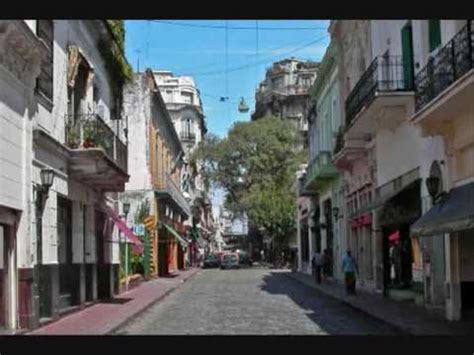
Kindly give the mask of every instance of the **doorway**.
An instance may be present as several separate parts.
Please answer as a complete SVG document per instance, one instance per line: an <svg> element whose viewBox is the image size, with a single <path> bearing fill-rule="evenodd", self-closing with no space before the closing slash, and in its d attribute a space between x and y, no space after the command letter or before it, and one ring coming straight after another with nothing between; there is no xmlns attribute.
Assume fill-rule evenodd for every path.
<svg viewBox="0 0 474 355"><path fill-rule="evenodd" d="M62 197L58 196L57 201L57 220L58 242L59 279L59 308L64 309L77 304L78 292L79 285L77 281L76 269L73 264L72 226L72 202L69 200Z"/></svg>
<svg viewBox="0 0 474 355"><path fill-rule="evenodd" d="M474 258L471 257L474 253L474 228L469 230L466 230L459 233L459 248L460 270L461 303L461 317L464 319L474 319Z"/></svg>
<svg viewBox="0 0 474 355"><path fill-rule="evenodd" d="M110 286L110 271L109 264L106 263L105 256L105 239L104 235L106 231L106 227L107 217L103 212L96 210L95 213L96 252L97 270L97 294L99 299L108 299L112 297Z"/></svg>
<svg viewBox="0 0 474 355"><path fill-rule="evenodd" d="M6 328L7 324L7 308L6 304L7 302L8 282L7 284L8 276L8 263L6 262L7 258L6 236L8 235L7 226L0 224L0 329Z"/></svg>

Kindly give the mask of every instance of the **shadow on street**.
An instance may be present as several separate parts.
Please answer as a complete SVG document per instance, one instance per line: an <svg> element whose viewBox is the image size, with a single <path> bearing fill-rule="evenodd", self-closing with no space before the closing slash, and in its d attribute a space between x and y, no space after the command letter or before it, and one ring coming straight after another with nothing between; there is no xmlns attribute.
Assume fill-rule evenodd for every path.
<svg viewBox="0 0 474 355"><path fill-rule="evenodd" d="M308 286L291 279L286 275L287 271L272 271L263 277L264 284L260 289L271 294L284 295L288 296L293 302L306 311L306 315L323 330L328 333L334 335L350 334L361 335L397 335L404 334L398 329L386 323L376 319L344 303Z"/></svg>

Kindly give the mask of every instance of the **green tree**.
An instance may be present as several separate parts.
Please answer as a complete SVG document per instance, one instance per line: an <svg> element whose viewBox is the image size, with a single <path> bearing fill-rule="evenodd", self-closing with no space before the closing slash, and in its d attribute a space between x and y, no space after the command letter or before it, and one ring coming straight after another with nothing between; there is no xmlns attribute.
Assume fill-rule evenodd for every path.
<svg viewBox="0 0 474 355"><path fill-rule="evenodd" d="M223 139L213 136L209 137L201 146L194 158L202 161L202 174L205 180L211 182L217 187L223 188L226 192L225 207L235 216L241 216L245 213L249 219L249 223L259 228L263 228L273 240L275 248L274 250L277 261L295 227L295 196L291 189L298 166L304 161L305 154L299 147L299 133L290 122L273 117L266 117L256 121L235 123L229 132L227 137Z"/></svg>

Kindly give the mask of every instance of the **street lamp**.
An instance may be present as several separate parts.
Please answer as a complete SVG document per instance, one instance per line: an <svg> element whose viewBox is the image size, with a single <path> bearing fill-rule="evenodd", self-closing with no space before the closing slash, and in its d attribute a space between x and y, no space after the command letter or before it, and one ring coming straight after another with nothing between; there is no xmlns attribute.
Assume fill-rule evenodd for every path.
<svg viewBox="0 0 474 355"><path fill-rule="evenodd" d="M125 240L125 279L126 277L125 285L126 291L128 291L129 285L128 268L129 270L128 261L128 242L129 241ZM124 215L125 215L125 222L127 225L127 220L128 214L130 211L130 203L123 203L123 207L122 207Z"/></svg>
<svg viewBox="0 0 474 355"><path fill-rule="evenodd" d="M341 210L337 207L334 207L332 210L334 218L336 221L341 218L343 218L343 215L339 215L340 211Z"/></svg>
<svg viewBox="0 0 474 355"><path fill-rule="evenodd" d="M42 169L40 173L40 177L41 183L42 184L37 187L37 200L36 200L39 211L43 211L44 204L48 196L50 188L53 185L55 174L54 170L50 169Z"/></svg>

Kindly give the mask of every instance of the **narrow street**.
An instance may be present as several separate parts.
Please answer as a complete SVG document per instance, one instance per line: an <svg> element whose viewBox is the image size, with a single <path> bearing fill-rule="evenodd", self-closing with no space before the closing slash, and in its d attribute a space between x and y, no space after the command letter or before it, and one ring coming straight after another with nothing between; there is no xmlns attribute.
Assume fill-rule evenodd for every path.
<svg viewBox="0 0 474 355"><path fill-rule="evenodd" d="M163 335L207 335L211 334L234 335L354 335L379 335L400 334L390 326L370 317L340 302L287 277L283 271L273 270L257 267L247 269L231 270L210 269L201 271L192 279L166 298L149 309L146 313L115 333L122 335L144 334Z"/></svg>

